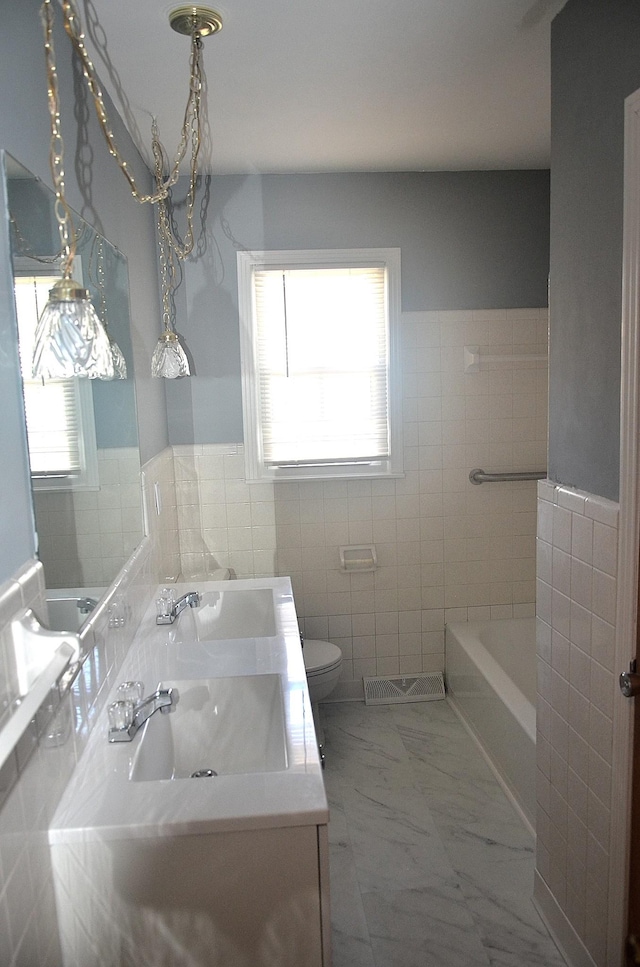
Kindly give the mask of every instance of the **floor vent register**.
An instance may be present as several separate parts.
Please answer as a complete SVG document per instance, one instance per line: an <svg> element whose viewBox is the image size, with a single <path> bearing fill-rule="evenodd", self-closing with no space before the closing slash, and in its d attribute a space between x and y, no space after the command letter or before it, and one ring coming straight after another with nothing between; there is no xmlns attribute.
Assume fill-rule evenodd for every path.
<svg viewBox="0 0 640 967"><path fill-rule="evenodd" d="M425 701L443 699L445 695L445 690L443 674L439 672L414 676L373 677L363 678L364 686L365 704L370 705Z"/></svg>

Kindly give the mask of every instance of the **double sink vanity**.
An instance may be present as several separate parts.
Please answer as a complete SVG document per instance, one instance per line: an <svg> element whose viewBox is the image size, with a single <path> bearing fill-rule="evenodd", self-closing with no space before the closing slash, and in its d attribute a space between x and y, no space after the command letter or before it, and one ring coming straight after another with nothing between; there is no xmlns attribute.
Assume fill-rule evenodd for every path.
<svg viewBox="0 0 640 967"><path fill-rule="evenodd" d="M140 467L126 258L75 212L75 266L126 359L128 379L76 381L74 403L86 466L75 486L100 493L104 508L122 508L123 513L96 514L77 504L72 486L51 489L34 476L33 495L38 541L19 534L25 546L39 546L40 564L53 591L46 606L35 591L10 626L16 680L12 713L0 731L0 764L24 762L37 742L54 751L77 734L82 752L51 823L45 810L64 967L330 967L328 880L327 805L290 581L282 578L175 586L176 597L197 590L201 600L167 622L157 623L157 604L149 584L152 527L139 510ZM59 237L55 194L6 153L0 152L0 209L5 228L3 251L12 250L12 280L6 271L5 289L31 293L57 272ZM147 704L135 722L115 721L107 706L123 700L116 686L106 698L92 691L99 662L105 683L121 659L144 602L122 599L122 586L131 597L139 586L152 598L120 670L120 682L143 682L145 699L160 691L157 711ZM32 328L36 301L3 299L10 356L18 366L14 333ZM28 429L16 407L16 437L23 455L8 464L10 490L23 490ZM179 570L177 552L170 551L158 571L169 574ZM24 813L36 816L41 805L36 794ZM42 924L56 924L56 913L43 908ZM64 775L74 758L67 747L62 757ZM23 926L37 917L26 904Z"/></svg>
<svg viewBox="0 0 640 967"><path fill-rule="evenodd" d="M122 668L122 681L143 683L145 696L162 691L163 703L130 736L118 733L116 714L105 707L56 812L49 834L65 963L88 967L268 967L329 967L331 961L329 912L328 811L292 592L288 577L175 586L176 597L197 590L199 602L165 623L157 623L157 601L150 604ZM107 705L120 698L116 689Z"/></svg>

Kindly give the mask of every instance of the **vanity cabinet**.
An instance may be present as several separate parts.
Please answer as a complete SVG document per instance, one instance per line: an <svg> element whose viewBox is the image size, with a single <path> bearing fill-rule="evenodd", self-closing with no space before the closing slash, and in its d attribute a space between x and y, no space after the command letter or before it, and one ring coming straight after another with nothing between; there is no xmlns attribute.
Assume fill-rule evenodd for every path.
<svg viewBox="0 0 640 967"><path fill-rule="evenodd" d="M198 584L199 607L184 609L173 625L156 624L155 593L118 675L120 681L143 681L148 689L175 687L177 696L166 716L154 713L131 741L109 742L107 708L102 712L53 818L49 834L64 967L330 967L328 809L289 578L266 578ZM177 586L176 596L195 589ZM194 777L206 767L213 775ZM115 684L108 702L119 694ZM142 760L152 769L137 769Z"/></svg>
<svg viewBox="0 0 640 967"><path fill-rule="evenodd" d="M327 826L296 827L231 831L211 834L87 841L61 844L52 848L58 910L65 967L318 967L330 967L329 957Z"/></svg>

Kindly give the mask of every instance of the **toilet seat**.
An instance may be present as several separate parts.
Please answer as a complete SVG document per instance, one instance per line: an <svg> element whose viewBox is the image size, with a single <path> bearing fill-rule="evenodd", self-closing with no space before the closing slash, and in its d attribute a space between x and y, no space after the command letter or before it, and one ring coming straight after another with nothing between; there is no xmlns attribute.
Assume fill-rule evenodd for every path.
<svg viewBox="0 0 640 967"><path fill-rule="evenodd" d="M311 639L304 639L303 656L307 677L318 676L335 670L342 664L342 653L339 647L327 641Z"/></svg>

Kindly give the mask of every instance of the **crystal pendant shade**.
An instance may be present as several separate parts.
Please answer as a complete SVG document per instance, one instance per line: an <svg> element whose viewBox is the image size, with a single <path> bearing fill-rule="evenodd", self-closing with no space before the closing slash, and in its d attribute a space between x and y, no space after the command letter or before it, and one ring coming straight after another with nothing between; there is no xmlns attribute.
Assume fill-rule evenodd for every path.
<svg viewBox="0 0 640 967"><path fill-rule="evenodd" d="M64 379L80 376L91 378L112 379L116 376L111 344L85 289L70 279L64 278L52 288L36 329L33 359L33 377L48 379Z"/></svg>
<svg viewBox="0 0 640 967"><path fill-rule="evenodd" d="M190 369L188 359L176 333L171 330L165 330L159 339L152 357L151 369L153 377L161 377L171 379L190 375Z"/></svg>
<svg viewBox="0 0 640 967"><path fill-rule="evenodd" d="M112 337L107 333L109 341L114 371L114 378L119 379L127 379L127 371L125 358L119 346Z"/></svg>

